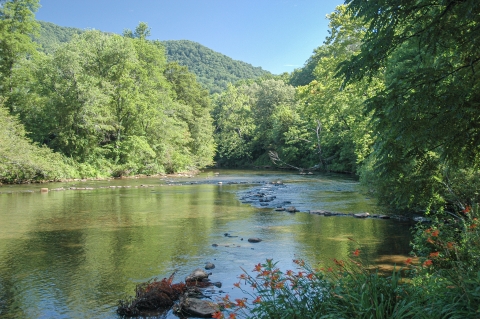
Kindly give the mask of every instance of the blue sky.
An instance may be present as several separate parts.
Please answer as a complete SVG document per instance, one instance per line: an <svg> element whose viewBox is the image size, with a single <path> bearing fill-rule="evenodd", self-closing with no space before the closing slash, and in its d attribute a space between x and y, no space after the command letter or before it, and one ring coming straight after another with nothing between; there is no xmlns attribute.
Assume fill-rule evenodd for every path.
<svg viewBox="0 0 480 319"><path fill-rule="evenodd" d="M40 0L41 6L36 15L37 19L54 23L63 26L75 27L83 29L94 29L121 34L124 29L134 29L140 21L147 22L152 31L150 39L169 40L178 40L183 39L195 41L225 55L263 68L273 73L291 72L295 68L301 67L310 56L315 48L321 45L328 34L328 22L326 15L332 12L337 5L342 4L343 0L135 0Z"/></svg>

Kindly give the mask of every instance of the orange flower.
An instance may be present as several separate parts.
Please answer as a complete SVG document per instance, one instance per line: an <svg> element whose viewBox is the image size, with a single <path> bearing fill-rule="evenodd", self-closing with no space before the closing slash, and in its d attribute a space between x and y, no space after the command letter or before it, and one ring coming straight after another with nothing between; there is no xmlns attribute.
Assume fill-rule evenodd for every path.
<svg viewBox="0 0 480 319"><path fill-rule="evenodd" d="M335 263L336 264L339 266L343 267L344 266L344 262L341 260L333 259L333 260Z"/></svg>
<svg viewBox="0 0 480 319"><path fill-rule="evenodd" d="M315 274L311 273L306 276L309 280L312 280L314 276L314 275Z"/></svg>
<svg viewBox="0 0 480 319"><path fill-rule="evenodd" d="M427 267L432 265L433 264L432 260L426 260L423 264L424 267Z"/></svg>
<svg viewBox="0 0 480 319"><path fill-rule="evenodd" d="M474 229L478 226L476 224L472 224L468 227L473 230Z"/></svg>
<svg viewBox="0 0 480 319"><path fill-rule="evenodd" d="M235 287L240 288L240 284L241 283L237 282L233 284Z"/></svg>
<svg viewBox="0 0 480 319"><path fill-rule="evenodd" d="M251 287L255 289L256 287L257 289L257 284L256 283L252 283L251 286Z"/></svg>
<svg viewBox="0 0 480 319"><path fill-rule="evenodd" d="M435 243L433 239L432 241L432 238L428 237L430 238L427 238L427 242L433 244Z"/></svg>
<svg viewBox="0 0 480 319"><path fill-rule="evenodd" d="M447 248L450 249L452 249L454 245L454 243L452 242L448 242L447 244Z"/></svg>
<svg viewBox="0 0 480 319"><path fill-rule="evenodd" d="M292 276L293 275L293 271L291 270L287 270L286 275L288 276Z"/></svg>
<svg viewBox="0 0 480 319"><path fill-rule="evenodd" d="M282 289L284 286L284 282L280 282L278 283L273 287L276 289Z"/></svg>
<svg viewBox="0 0 480 319"><path fill-rule="evenodd" d="M432 229L430 228L424 231L428 234L431 233Z"/></svg>
<svg viewBox="0 0 480 319"><path fill-rule="evenodd" d="M332 272L333 270L332 266L331 268L330 266L327 270L327 272Z"/></svg>
<svg viewBox="0 0 480 319"><path fill-rule="evenodd" d="M436 230L432 232L432 236L434 237L438 237L439 233L439 231L437 228Z"/></svg>
<svg viewBox="0 0 480 319"><path fill-rule="evenodd" d="M439 256L439 252L434 252L430 253L429 257L438 257Z"/></svg>
<svg viewBox="0 0 480 319"><path fill-rule="evenodd" d="M222 312L215 312L212 316L212 318L219 319L225 318L224 317Z"/></svg>
<svg viewBox="0 0 480 319"><path fill-rule="evenodd" d="M235 319L236 318L236 314L234 313L230 313L229 316L230 319Z"/></svg>
<svg viewBox="0 0 480 319"><path fill-rule="evenodd" d="M241 274L239 277L239 279L246 279L246 275L245 274Z"/></svg>
<svg viewBox="0 0 480 319"><path fill-rule="evenodd" d="M261 297L259 296L258 295L254 301L253 299L253 303L261 303Z"/></svg>
<svg viewBox="0 0 480 319"><path fill-rule="evenodd" d="M353 253L354 256L359 256L360 254L360 250L358 249L356 249Z"/></svg>
<svg viewBox="0 0 480 319"><path fill-rule="evenodd" d="M243 299L235 299L236 303L236 306L241 308L245 308L246 307L245 300Z"/></svg>
<svg viewBox="0 0 480 319"><path fill-rule="evenodd" d="M464 210L462 210L463 214L464 212L465 214L470 212L471 208L471 207L467 205Z"/></svg>
<svg viewBox="0 0 480 319"><path fill-rule="evenodd" d="M254 271L259 272L261 271L262 267L260 263L256 264L258 265L255 265Z"/></svg>
<svg viewBox="0 0 480 319"><path fill-rule="evenodd" d="M262 271L261 276L266 276L270 275L271 272L267 270L263 270L265 271Z"/></svg>
<svg viewBox="0 0 480 319"><path fill-rule="evenodd" d="M408 258L405 260L405 264L408 265L410 265L412 263L413 259L412 258Z"/></svg>
<svg viewBox="0 0 480 319"><path fill-rule="evenodd" d="M304 277L303 276L303 272L298 272L297 276L300 278Z"/></svg>
<svg viewBox="0 0 480 319"><path fill-rule="evenodd" d="M294 263L302 267L306 264L305 263L302 259L296 259L292 261L294 262Z"/></svg>

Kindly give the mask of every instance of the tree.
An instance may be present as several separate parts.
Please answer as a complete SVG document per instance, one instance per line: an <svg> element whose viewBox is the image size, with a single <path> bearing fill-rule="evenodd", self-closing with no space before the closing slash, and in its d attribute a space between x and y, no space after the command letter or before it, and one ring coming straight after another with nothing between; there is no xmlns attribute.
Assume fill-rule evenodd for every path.
<svg viewBox="0 0 480 319"><path fill-rule="evenodd" d="M233 167L247 165L251 163L253 159L252 154L252 141L254 134L255 126L250 103L249 98L241 89L230 84L227 86L227 90L214 98L214 108L213 113L215 130L214 133L217 150L216 160L219 165L229 166Z"/></svg>
<svg viewBox="0 0 480 319"><path fill-rule="evenodd" d="M175 93L174 100L186 106L186 112L181 114L182 120L187 123L191 137L190 147L195 163L196 167L204 167L212 164L215 153L215 145L213 135L213 120L210 113L212 107L208 91L202 87L196 79L194 74L189 72L187 67L181 66L175 62L171 62L167 64L164 72L166 79L172 84L172 88Z"/></svg>
<svg viewBox="0 0 480 319"><path fill-rule="evenodd" d="M304 139L317 144L315 148L319 158L318 164L323 169L346 172L357 173L365 158L369 154L373 138L370 131L369 123L370 117L364 107L364 102L367 97L373 95L382 81L374 78L371 82L361 81L350 84L340 91L342 80L335 77L338 64L356 54L360 47L363 34L365 28L361 20L353 18L348 12L346 6L342 5L337 7L333 13L328 16L329 20L330 34L323 45L316 49L314 56L308 61L318 61L312 74L315 79L307 85L298 87L297 91L303 107L301 112L308 124L309 137Z"/></svg>
<svg viewBox="0 0 480 319"><path fill-rule="evenodd" d="M0 3L0 94L4 96L12 90L11 82L11 75L15 64L27 54L33 54L35 51L35 45L32 41L30 35L34 33L38 28L38 24L35 20L34 13L38 7L38 0L2 0Z"/></svg>
<svg viewBox="0 0 480 319"><path fill-rule="evenodd" d="M371 164L376 180L380 183L377 191L384 202L396 209L417 210L431 209L436 210L449 203L457 202L457 210L468 203L478 200L478 192L474 187L467 193L459 194L451 183L451 176L463 172L464 180L472 180L478 173L480 142L480 80L479 73L480 52L478 48L480 41L480 3L474 0L446 1L420 0L406 0L371 1L349 0L349 9L352 15L365 21L367 28L359 54L353 56L340 66L339 73L345 77L344 83L351 83L363 79L369 79L380 74L385 76L385 87L366 102L367 111L372 112L374 129L378 136Z"/></svg>
<svg viewBox="0 0 480 319"><path fill-rule="evenodd" d="M210 104L206 91L201 90L191 73L182 80L182 71L175 75L181 80L176 81L172 67L166 72L167 63L163 46L157 41L148 41L143 37L133 38L107 34L96 31L87 31L60 46L50 55L39 54L36 58L21 62L13 74L19 84L15 91L14 108L28 129L33 140L63 154L83 167L86 175L99 174L127 175L138 173L150 174L200 168L211 163L213 156L212 126L209 111ZM171 76L168 80L165 73Z"/></svg>
<svg viewBox="0 0 480 319"><path fill-rule="evenodd" d="M144 40L148 37L149 37L151 33L147 23L143 22L139 22L139 24L135 29L133 32L129 29L124 30L123 35L123 36L131 38L135 38Z"/></svg>

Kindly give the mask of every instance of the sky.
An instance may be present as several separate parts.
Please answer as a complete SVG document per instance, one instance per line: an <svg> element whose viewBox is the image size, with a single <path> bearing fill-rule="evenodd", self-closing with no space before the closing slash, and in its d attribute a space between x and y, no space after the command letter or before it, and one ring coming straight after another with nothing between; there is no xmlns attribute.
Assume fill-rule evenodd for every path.
<svg viewBox="0 0 480 319"><path fill-rule="evenodd" d="M121 34L125 29L134 30L139 22L146 22L151 30L150 40L189 40L194 41L234 59L243 61L277 74L292 71L303 66L305 62L312 54L314 49L321 45L328 34L328 21L325 16L334 11L336 6L342 4L344 0L40 0L40 7L36 14L37 19L63 26L84 29L93 29Z"/></svg>

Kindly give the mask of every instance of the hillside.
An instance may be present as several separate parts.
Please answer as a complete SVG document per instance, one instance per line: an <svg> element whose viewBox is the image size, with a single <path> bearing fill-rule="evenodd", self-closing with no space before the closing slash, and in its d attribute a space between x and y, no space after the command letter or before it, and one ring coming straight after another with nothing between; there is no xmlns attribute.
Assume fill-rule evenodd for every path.
<svg viewBox="0 0 480 319"><path fill-rule="evenodd" d="M234 83L239 80L248 79L271 75L271 73L259 67L255 67L247 63L233 59L220 53L214 51L196 42L185 40L170 40L166 41L162 41L166 49L167 61L177 61L180 65L187 66L191 72L195 74L199 82L212 93L218 93L222 91L226 88L228 83ZM41 27L39 35L33 39L41 46L40 50L46 53L52 52L59 44L67 42L76 34L80 34L85 31L77 28L62 27L49 22L39 21Z"/></svg>
<svg viewBox="0 0 480 319"><path fill-rule="evenodd" d="M190 71L197 75L199 82L209 89L211 93L220 92L226 88L228 83L233 83L239 80L255 78L272 74L264 70L260 67L254 67L250 64L240 61L232 59L220 53L214 51L198 43L187 40L170 40L161 42L166 46L167 59L170 61L176 61L180 64L188 67Z"/></svg>

